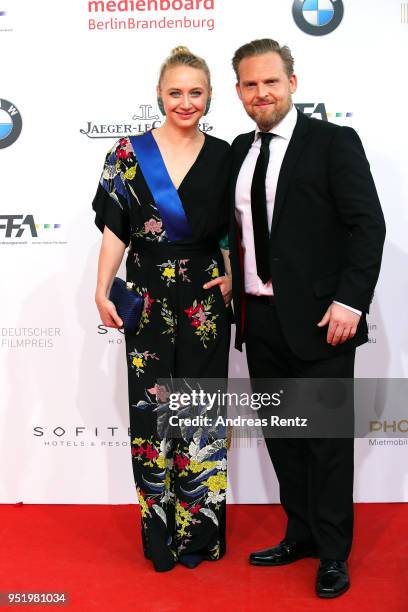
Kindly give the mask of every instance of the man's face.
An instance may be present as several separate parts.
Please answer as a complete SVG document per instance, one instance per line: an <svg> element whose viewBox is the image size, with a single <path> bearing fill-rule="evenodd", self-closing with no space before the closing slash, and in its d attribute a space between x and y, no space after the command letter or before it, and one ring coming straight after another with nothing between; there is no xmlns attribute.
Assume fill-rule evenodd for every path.
<svg viewBox="0 0 408 612"><path fill-rule="evenodd" d="M296 91L297 81L295 74L288 78L281 56L274 52L269 52L261 55L245 58L239 63L239 81L236 85L237 92L247 113L256 123L262 131L268 131L281 121L290 109L292 104L292 94Z"/></svg>

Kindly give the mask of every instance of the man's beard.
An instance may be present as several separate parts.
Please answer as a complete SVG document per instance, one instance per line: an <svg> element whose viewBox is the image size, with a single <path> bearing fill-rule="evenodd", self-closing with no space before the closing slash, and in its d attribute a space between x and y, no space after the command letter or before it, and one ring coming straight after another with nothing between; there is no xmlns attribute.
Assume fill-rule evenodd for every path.
<svg viewBox="0 0 408 612"><path fill-rule="evenodd" d="M284 107L279 110L274 110L268 114L262 112L251 114L251 118L255 121L260 130L267 132L277 125L286 115L289 111L292 105L292 98L290 94Z"/></svg>

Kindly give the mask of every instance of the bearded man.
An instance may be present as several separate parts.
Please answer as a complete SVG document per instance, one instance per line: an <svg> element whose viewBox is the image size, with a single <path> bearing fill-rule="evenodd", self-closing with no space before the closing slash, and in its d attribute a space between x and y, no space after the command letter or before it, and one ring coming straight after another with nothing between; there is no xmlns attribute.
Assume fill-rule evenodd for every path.
<svg viewBox="0 0 408 612"><path fill-rule="evenodd" d="M356 347L368 341L366 318L380 269L385 230L384 220L376 190L359 136L353 129L310 118L297 111L291 99L298 83L290 50L270 38L246 43L235 52L233 64L237 79L236 90L246 112L256 124L255 130L237 137L233 142L232 197L230 246L236 331L235 347L240 350L245 341L250 378L353 378ZM316 581L316 595L329 598L343 594L350 586L346 561L351 550L353 527L353 438L270 438L265 441L280 485L280 499L288 519L285 537L278 545L250 554L250 562L255 565L272 566L290 563L305 557L321 558Z"/></svg>

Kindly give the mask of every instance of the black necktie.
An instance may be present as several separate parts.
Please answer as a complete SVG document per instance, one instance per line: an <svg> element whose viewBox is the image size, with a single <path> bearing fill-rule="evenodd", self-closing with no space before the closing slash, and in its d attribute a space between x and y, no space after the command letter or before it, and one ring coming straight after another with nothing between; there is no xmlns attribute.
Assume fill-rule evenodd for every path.
<svg viewBox="0 0 408 612"><path fill-rule="evenodd" d="M251 207L255 249L257 273L262 282L266 283L271 277L268 252L269 231L267 215L266 198L266 176L270 154L269 145L273 135L272 133L260 132L261 141L261 146L259 155L256 164L251 187Z"/></svg>

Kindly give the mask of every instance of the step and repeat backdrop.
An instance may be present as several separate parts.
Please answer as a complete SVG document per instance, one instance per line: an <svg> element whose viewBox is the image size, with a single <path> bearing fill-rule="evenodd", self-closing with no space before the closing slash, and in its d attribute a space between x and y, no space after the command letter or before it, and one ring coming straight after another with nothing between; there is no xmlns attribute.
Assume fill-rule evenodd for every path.
<svg viewBox="0 0 408 612"><path fill-rule="evenodd" d="M236 95L231 59L236 47L255 38L271 37L292 47L299 86L294 98L298 108L312 117L354 127L364 143L386 217L387 233L382 272L369 317L370 342L358 350L356 374L361 378L408 378L408 329L406 317L408 299L407 128L406 124L408 5L394 0L304 0L124 0L56 2L49 0L22 3L0 0L0 252L1 272L0 333L0 503L136 503L130 456L124 335L100 324L94 301L97 261L101 238L91 207L107 150L123 135L143 132L162 123L155 92L159 67L172 48L182 43L207 59L212 75L214 91L212 108L200 129L230 141L238 134L253 128ZM403 421L393 424L402 433L391 440L366 437L356 441L355 500L364 502L408 500L407 441ZM262 439L234 440L229 463L229 501L237 503L261 503L278 501L276 481ZM230 376L236 378L248 375L244 356L231 349Z"/></svg>

